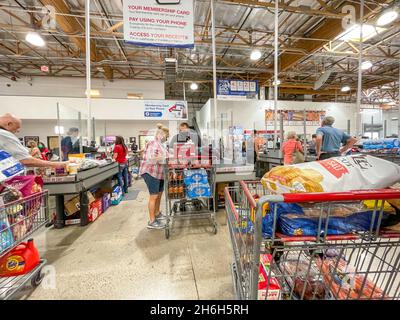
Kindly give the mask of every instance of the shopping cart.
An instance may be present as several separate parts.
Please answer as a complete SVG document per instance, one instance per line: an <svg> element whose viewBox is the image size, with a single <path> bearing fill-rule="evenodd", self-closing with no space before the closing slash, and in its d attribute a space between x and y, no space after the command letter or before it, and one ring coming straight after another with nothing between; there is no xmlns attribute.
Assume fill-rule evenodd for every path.
<svg viewBox="0 0 400 320"><path fill-rule="evenodd" d="M239 299L279 300L288 299L355 299L359 300L380 299L400 299L400 232L384 226L391 221L394 225L398 220L399 212L387 214L388 206L386 201L390 199L400 199L400 190L374 190L353 192L273 195L258 182L240 182L239 186L225 188L226 209L234 256L232 269L236 293ZM319 213L312 217L315 226L313 235L292 234L288 235L283 232L285 219L280 212L281 208L291 204L301 205L305 208L318 208ZM346 233L334 234L338 220L334 211L367 200L372 209L363 213L370 218L370 225Z"/></svg>
<svg viewBox="0 0 400 320"><path fill-rule="evenodd" d="M133 164L131 170L132 177L136 180L138 180L140 177L139 171L140 167L140 153L138 152L133 152Z"/></svg>
<svg viewBox="0 0 400 320"><path fill-rule="evenodd" d="M183 219L209 219L213 227L213 233L217 234L217 226L215 210L216 206L215 198L216 170L212 157L197 157L177 159L168 158L165 167L165 189L167 217L165 229L165 235L168 240L170 236L170 231L173 227L173 221ZM189 197L187 188L184 182L185 173L191 170L204 170L207 175L207 180L210 190L209 196Z"/></svg>
<svg viewBox="0 0 400 320"><path fill-rule="evenodd" d="M47 224L49 218L48 191L44 191L24 198L20 200L2 205L0 205L0 259L21 243L29 238L37 231ZM0 277L0 300L9 300L30 281L32 286L35 287L39 285L43 279L41 271L47 260L42 259L39 264L30 272L24 275L12 277Z"/></svg>

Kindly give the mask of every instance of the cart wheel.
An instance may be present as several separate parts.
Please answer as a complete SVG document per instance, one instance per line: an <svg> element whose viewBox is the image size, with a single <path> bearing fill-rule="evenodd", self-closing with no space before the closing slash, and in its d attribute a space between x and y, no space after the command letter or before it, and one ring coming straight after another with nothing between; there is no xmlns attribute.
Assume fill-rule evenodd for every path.
<svg viewBox="0 0 400 320"><path fill-rule="evenodd" d="M170 235L170 233L169 228L166 228L165 231L165 235L166 239L169 239Z"/></svg>
<svg viewBox="0 0 400 320"><path fill-rule="evenodd" d="M214 227L213 231L214 235L216 235L218 230L217 228L217 224L215 223L214 222Z"/></svg>
<svg viewBox="0 0 400 320"><path fill-rule="evenodd" d="M39 286L42 281L44 277L41 272L40 270L31 280L31 283L32 287L37 288L35 287Z"/></svg>

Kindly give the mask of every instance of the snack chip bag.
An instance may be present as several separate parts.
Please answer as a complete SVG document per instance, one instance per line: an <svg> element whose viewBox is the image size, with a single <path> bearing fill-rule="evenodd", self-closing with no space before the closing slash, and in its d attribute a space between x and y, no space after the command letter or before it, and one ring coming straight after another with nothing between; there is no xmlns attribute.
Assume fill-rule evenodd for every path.
<svg viewBox="0 0 400 320"><path fill-rule="evenodd" d="M320 161L308 162L299 164L275 167L264 175L261 181L265 187L275 193L328 192L339 192L357 190L377 189L389 187L400 180L400 166L394 163L368 155L351 155L349 156L332 158Z"/></svg>

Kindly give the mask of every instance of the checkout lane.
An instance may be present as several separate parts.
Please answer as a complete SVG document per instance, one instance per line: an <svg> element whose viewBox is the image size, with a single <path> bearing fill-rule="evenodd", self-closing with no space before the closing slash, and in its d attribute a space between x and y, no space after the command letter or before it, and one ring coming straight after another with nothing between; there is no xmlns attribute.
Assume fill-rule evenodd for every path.
<svg viewBox="0 0 400 320"><path fill-rule="evenodd" d="M49 195L55 197L56 203L56 218L54 224L55 228L59 229L64 227L66 218L65 211L65 202L64 195L79 195L79 204L78 204L80 211L80 225L85 226L89 223L88 218L88 213L89 201L88 190L95 188L101 188L112 189L113 185L113 178L117 175L119 168L118 163L112 161L100 166L84 170L78 170L76 175L61 176L43 177L44 187L49 191ZM128 160L129 169L135 165L135 158L131 156Z"/></svg>

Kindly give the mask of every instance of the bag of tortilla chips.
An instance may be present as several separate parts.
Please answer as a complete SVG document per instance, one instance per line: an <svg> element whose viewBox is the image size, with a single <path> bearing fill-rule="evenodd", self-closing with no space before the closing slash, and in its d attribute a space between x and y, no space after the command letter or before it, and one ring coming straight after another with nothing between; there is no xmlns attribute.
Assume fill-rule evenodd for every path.
<svg viewBox="0 0 400 320"><path fill-rule="evenodd" d="M261 181L265 187L275 193L327 192L342 192L356 190L362 190L386 188L400 181L400 166L394 163L368 155L352 155L348 156L332 158L324 160L284 166L275 167L264 175Z"/></svg>

